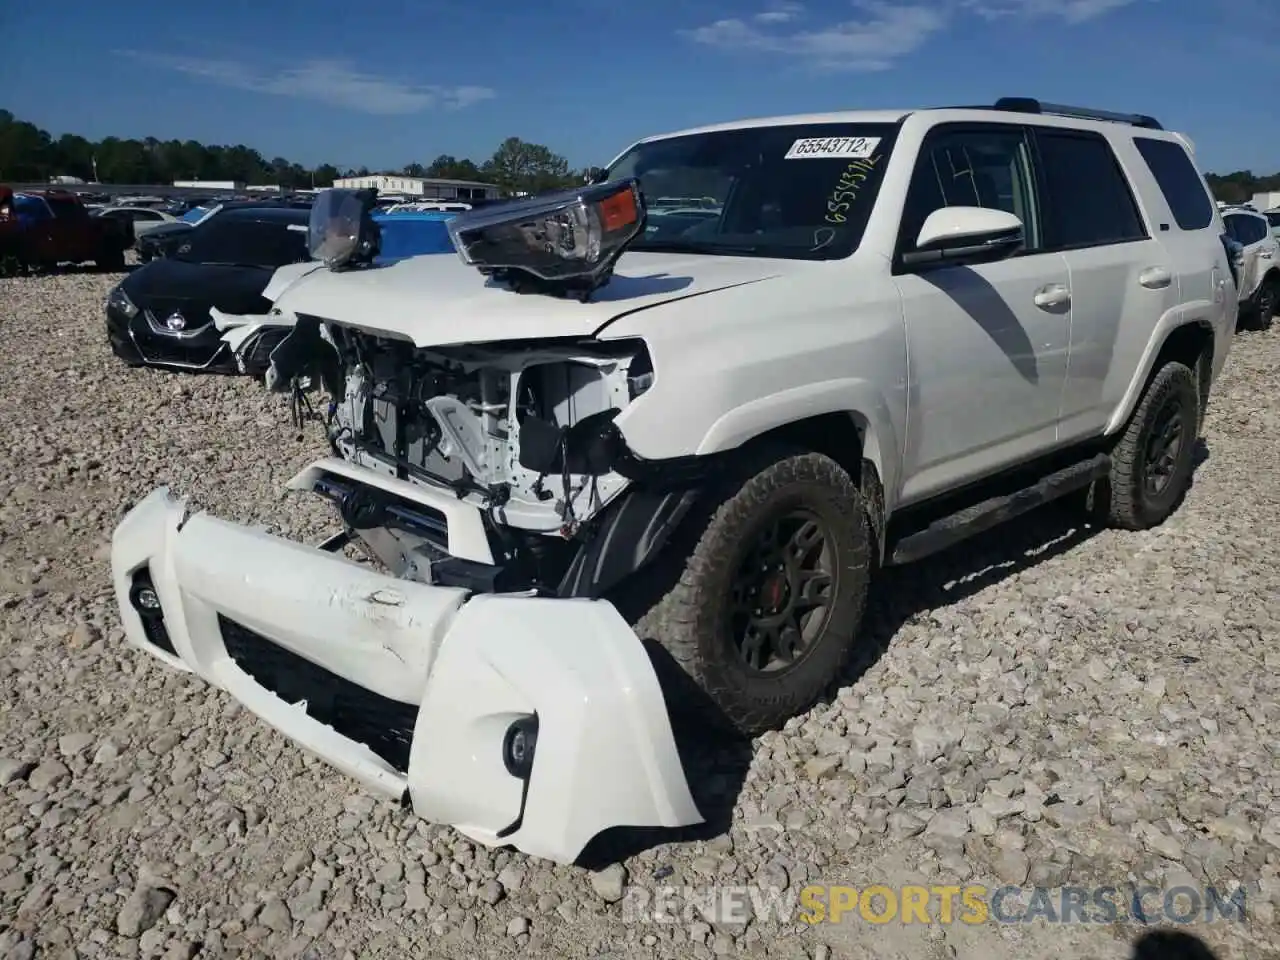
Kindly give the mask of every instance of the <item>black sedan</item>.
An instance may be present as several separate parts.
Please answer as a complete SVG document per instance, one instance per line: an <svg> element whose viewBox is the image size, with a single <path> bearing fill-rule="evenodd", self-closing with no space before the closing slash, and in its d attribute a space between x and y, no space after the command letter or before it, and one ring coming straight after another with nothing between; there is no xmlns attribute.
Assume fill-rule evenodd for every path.
<svg viewBox="0 0 1280 960"><path fill-rule="evenodd" d="M261 206L225 210L187 233L172 255L138 268L110 293L106 306L108 340L114 353L131 366L149 366L193 372L237 373L241 370L209 313L211 307L230 314L264 314L272 305L261 295L277 267L308 260L307 231L309 211L297 208ZM260 361L265 365L265 357L254 357L251 366Z"/></svg>
<svg viewBox="0 0 1280 960"><path fill-rule="evenodd" d="M167 256L180 245L182 241L193 228L191 223L179 220L159 226L137 238L135 247L143 264Z"/></svg>

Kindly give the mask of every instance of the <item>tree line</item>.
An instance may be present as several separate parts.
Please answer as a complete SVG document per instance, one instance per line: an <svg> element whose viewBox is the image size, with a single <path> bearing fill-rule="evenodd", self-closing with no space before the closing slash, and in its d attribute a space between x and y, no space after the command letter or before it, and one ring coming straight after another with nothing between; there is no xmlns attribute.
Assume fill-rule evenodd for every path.
<svg viewBox="0 0 1280 960"><path fill-rule="evenodd" d="M490 158L479 164L469 159L442 154L426 165L415 161L398 170L345 169L329 163L310 168L278 156L269 160L257 151L244 145L206 145L194 140L125 139L111 137L95 142L74 134L64 134L56 139L44 130L0 108L0 182L41 182L57 176L72 176L94 183L162 184L180 180L228 180L251 184L277 184L286 190L331 186L335 178L381 173L478 181L496 184L508 193L541 191L580 183L595 170L572 170L565 158L547 147L511 137L501 143ZM1206 174L1207 182L1218 200L1234 203L1246 201L1258 192L1280 191L1280 172L1260 176L1248 170L1221 175Z"/></svg>
<svg viewBox="0 0 1280 960"><path fill-rule="evenodd" d="M383 173L419 177L435 177L493 183L509 193L538 192L579 183L592 171L571 169L566 159L545 146L510 137L501 143L490 158L480 163L444 154L427 164L413 162L398 170L341 167L327 163L311 168L282 157L268 159L256 150L243 145L207 145L194 140L124 139L112 136L96 142L75 134L64 134L55 139L46 131L0 108L0 183L46 182L57 176L72 176L88 182L132 184L168 184L179 180L234 181L246 184L277 184L286 190L331 186L335 178Z"/></svg>

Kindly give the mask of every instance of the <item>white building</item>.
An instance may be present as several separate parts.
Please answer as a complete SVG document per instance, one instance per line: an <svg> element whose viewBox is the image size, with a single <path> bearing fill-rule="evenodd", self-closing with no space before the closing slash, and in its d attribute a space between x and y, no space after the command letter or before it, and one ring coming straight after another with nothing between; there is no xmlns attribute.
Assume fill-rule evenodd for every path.
<svg viewBox="0 0 1280 960"><path fill-rule="evenodd" d="M358 189L376 188L379 193L436 199L459 200L463 201L497 199L501 196L498 186L480 182L433 178L423 178L394 175L378 174L361 177L336 178L333 183L335 188Z"/></svg>
<svg viewBox="0 0 1280 960"><path fill-rule="evenodd" d="M1280 208L1280 191L1270 191L1255 194L1250 201L1252 206L1260 212Z"/></svg>
<svg viewBox="0 0 1280 960"><path fill-rule="evenodd" d="M174 181L173 186L177 188L190 188L210 190L224 190L233 191L243 189L244 184L236 181L213 181L190 180L186 181Z"/></svg>

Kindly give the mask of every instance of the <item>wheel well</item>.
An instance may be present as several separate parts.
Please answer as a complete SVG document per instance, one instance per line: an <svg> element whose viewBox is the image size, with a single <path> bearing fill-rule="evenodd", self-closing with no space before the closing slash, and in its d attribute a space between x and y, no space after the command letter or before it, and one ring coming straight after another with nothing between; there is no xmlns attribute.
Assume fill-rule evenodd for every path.
<svg viewBox="0 0 1280 960"><path fill-rule="evenodd" d="M1212 376L1214 340L1213 329L1206 324L1190 323L1174 329L1165 341L1148 375L1148 381L1167 363L1171 361L1182 363L1196 374L1201 397L1201 411L1203 415Z"/></svg>
<svg viewBox="0 0 1280 960"><path fill-rule="evenodd" d="M779 426L755 438L752 443L781 443L795 446L830 457L852 477L861 490L867 507L868 519L882 558L885 542L884 491L879 471L874 461L863 456L868 451L865 427L853 414L840 412L823 414Z"/></svg>

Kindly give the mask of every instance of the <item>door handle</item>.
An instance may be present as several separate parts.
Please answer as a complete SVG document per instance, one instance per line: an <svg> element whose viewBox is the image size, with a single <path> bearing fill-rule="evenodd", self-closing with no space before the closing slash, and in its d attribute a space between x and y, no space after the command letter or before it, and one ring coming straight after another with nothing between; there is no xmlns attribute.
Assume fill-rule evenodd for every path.
<svg viewBox="0 0 1280 960"><path fill-rule="evenodd" d="M1070 291L1066 285L1059 283L1051 283L1040 288L1034 295L1034 303L1040 308L1050 308L1068 303L1070 299Z"/></svg>
<svg viewBox="0 0 1280 960"><path fill-rule="evenodd" d="M1262 259L1273 259L1273 252L1269 250L1263 250L1265 251L1260 251L1259 256Z"/></svg>
<svg viewBox="0 0 1280 960"><path fill-rule="evenodd" d="M1144 287L1150 289L1161 289L1170 286L1173 278L1168 271L1161 267L1149 267L1139 274L1138 282Z"/></svg>

